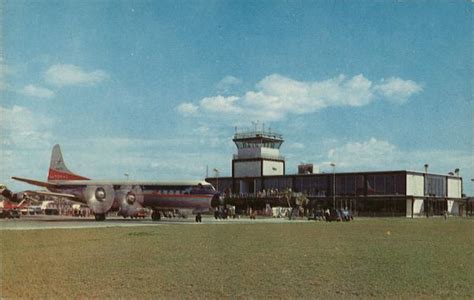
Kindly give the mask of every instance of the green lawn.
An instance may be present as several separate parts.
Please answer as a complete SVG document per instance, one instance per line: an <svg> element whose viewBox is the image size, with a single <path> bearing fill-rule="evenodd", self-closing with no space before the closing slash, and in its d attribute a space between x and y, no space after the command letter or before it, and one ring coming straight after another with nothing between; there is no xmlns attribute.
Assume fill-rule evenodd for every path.
<svg viewBox="0 0 474 300"><path fill-rule="evenodd" d="M313 298L318 297L381 297L468 298L474 296L474 219L408 219L359 219L350 223L326 223L322 222L271 224L173 225L127 228L12 231L1 231L1 298L62 298L66 297L97 298L157 298L196 297L207 298L236 297L244 298L291 297Z"/></svg>

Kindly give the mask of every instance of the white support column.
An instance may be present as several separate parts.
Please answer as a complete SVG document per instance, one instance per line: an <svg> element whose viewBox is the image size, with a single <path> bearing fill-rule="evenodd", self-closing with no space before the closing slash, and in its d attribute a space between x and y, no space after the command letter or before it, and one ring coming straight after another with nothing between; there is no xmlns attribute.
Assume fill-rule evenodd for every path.
<svg viewBox="0 0 474 300"><path fill-rule="evenodd" d="M448 213L449 215L458 216L460 215L459 208L459 203L457 201L453 200L449 200L447 201Z"/></svg>
<svg viewBox="0 0 474 300"><path fill-rule="evenodd" d="M415 217L419 217L423 216L424 211L423 210L424 205L423 204L424 200L422 199L414 199L413 208L413 216Z"/></svg>
<svg viewBox="0 0 474 300"><path fill-rule="evenodd" d="M412 211L413 203L413 199L406 199L406 217L408 218L412 218L413 216L413 209Z"/></svg>

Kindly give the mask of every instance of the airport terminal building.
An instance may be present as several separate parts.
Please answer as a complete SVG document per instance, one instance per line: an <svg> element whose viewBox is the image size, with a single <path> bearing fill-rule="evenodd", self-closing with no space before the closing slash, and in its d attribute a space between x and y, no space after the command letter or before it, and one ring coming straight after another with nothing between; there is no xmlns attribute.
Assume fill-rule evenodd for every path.
<svg viewBox="0 0 474 300"><path fill-rule="evenodd" d="M427 164L424 172L404 170L367 172L322 173L314 172L312 164L299 165L297 174L286 174L285 158L279 154L280 147L284 141L282 135L268 131L263 130L256 130L243 132L236 132L233 140L237 147L237 151L232 160L232 177L209 177L205 179L227 196L248 199L259 199L264 202L278 194L289 189L294 193L300 193L310 200L311 206L315 208L349 208L355 215L364 216L401 216L412 217L442 215L446 211L451 215L464 215L466 210L465 203L462 197L462 180L458 170L449 174L437 174L429 173Z"/></svg>

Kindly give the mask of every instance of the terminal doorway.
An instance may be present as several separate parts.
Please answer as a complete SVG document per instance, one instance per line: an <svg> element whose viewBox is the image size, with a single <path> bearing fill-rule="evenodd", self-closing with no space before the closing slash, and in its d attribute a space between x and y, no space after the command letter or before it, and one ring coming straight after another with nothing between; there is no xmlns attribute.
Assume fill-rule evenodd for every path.
<svg viewBox="0 0 474 300"><path fill-rule="evenodd" d="M240 180L240 193L245 194L254 194L255 192L256 180L252 179L247 179L243 180Z"/></svg>
<svg viewBox="0 0 474 300"><path fill-rule="evenodd" d="M428 198L424 200L424 212L426 216L432 216L437 215L442 216L446 210L447 211L448 211L447 200L443 199Z"/></svg>

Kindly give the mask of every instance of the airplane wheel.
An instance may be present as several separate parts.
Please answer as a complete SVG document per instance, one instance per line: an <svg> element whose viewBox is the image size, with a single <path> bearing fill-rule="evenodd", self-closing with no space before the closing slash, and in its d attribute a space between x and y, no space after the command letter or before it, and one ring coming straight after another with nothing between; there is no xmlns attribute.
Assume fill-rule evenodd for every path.
<svg viewBox="0 0 474 300"><path fill-rule="evenodd" d="M105 214L95 214L95 220L98 221L104 221L105 219Z"/></svg>
<svg viewBox="0 0 474 300"><path fill-rule="evenodd" d="M154 211L152 212L152 216L151 216L153 221L160 221L161 219L161 215L159 211Z"/></svg>

